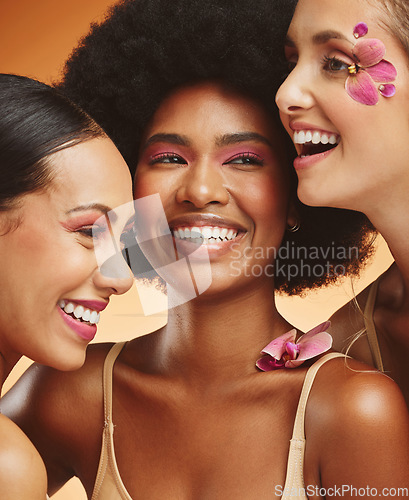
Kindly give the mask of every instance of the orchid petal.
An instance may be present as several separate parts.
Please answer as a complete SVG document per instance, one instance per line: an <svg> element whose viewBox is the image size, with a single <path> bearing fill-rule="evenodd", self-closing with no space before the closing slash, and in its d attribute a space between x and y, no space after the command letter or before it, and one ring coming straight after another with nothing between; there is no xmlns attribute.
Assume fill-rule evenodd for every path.
<svg viewBox="0 0 409 500"><path fill-rule="evenodd" d="M306 360L299 360L298 358L295 360L288 360L285 364L285 368L295 368L301 365Z"/></svg>
<svg viewBox="0 0 409 500"><path fill-rule="evenodd" d="M303 339L305 340L314 336L318 333L326 331L331 325L331 321L327 321L318 325L301 336L298 343Z"/></svg>
<svg viewBox="0 0 409 500"><path fill-rule="evenodd" d="M280 360L282 356L286 353L286 342L295 342L296 334L296 329L293 329L270 342L261 352L269 355L278 360Z"/></svg>
<svg viewBox="0 0 409 500"><path fill-rule="evenodd" d="M286 352L290 359L293 360L297 358L300 349L298 345L298 344L291 342L287 342L285 348L286 346Z"/></svg>
<svg viewBox="0 0 409 500"><path fill-rule="evenodd" d="M262 357L257 360L256 365L260 370L265 371L272 371L283 367L284 365L284 361L277 360L268 355Z"/></svg>
<svg viewBox="0 0 409 500"><path fill-rule="evenodd" d="M359 38L366 35L368 32L368 27L366 23L362 22L359 22L354 28L353 33L355 38Z"/></svg>
<svg viewBox="0 0 409 500"><path fill-rule="evenodd" d="M309 338L307 339L301 338L299 344L300 350L296 361L304 361L314 357L327 351L331 348L333 339L329 333L325 332L322 332L315 334L313 338Z"/></svg>
<svg viewBox="0 0 409 500"><path fill-rule="evenodd" d="M379 90L382 96L387 97L391 97L395 95L396 89L394 85L392 84L387 84L379 86Z"/></svg>
<svg viewBox="0 0 409 500"><path fill-rule="evenodd" d="M358 40L353 49L354 54L357 59L360 66L367 67L372 66L378 63L382 60L384 56L386 51L385 46L381 40L375 39L366 39L364 40Z"/></svg>
<svg viewBox="0 0 409 500"><path fill-rule="evenodd" d="M376 82L389 82L394 81L397 75L397 72L393 64L385 60L381 60L378 64L367 68L365 70L372 78Z"/></svg>
<svg viewBox="0 0 409 500"><path fill-rule="evenodd" d="M364 70L360 70L357 75L350 75L346 80L345 87L347 92L354 100L366 105L374 105L378 102L379 98L378 92L371 77Z"/></svg>

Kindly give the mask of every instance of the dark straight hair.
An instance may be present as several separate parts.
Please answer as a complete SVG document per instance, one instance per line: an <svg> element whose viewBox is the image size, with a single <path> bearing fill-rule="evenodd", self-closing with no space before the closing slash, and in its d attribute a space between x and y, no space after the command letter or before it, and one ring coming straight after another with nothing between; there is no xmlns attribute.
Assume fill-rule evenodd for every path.
<svg viewBox="0 0 409 500"><path fill-rule="evenodd" d="M47 159L51 154L89 139L106 136L104 130L76 105L54 88L38 81L26 77L10 74L0 74L0 212L16 207L21 196L44 188L53 178Z"/></svg>

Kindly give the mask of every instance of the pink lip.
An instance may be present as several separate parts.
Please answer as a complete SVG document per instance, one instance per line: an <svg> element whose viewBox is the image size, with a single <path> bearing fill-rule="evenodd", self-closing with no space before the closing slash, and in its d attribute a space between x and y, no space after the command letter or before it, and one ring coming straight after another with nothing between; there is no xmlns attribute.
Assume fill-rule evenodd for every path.
<svg viewBox="0 0 409 500"><path fill-rule="evenodd" d="M317 131L323 134L332 135L336 135L338 138L339 136L338 132L326 130L322 128L309 124L305 122L290 122L289 125L290 129L294 131L305 130L313 131Z"/></svg>
<svg viewBox="0 0 409 500"><path fill-rule="evenodd" d="M89 342L95 337L97 330L97 325L88 325L76 320L67 314L58 306L57 307L58 311L62 318L69 327L80 337L85 340Z"/></svg>
<svg viewBox="0 0 409 500"><path fill-rule="evenodd" d="M107 306L109 302L110 301L104 302L100 301L84 300L79 300L63 299L67 302L71 302L74 304L81 305L87 309L91 309L96 311L99 312L104 310Z"/></svg>
<svg viewBox="0 0 409 500"><path fill-rule="evenodd" d="M336 148L334 148L327 151L313 155L307 156L303 158L302 159L299 155L294 161L294 166L295 170L300 171L305 169L328 157Z"/></svg>

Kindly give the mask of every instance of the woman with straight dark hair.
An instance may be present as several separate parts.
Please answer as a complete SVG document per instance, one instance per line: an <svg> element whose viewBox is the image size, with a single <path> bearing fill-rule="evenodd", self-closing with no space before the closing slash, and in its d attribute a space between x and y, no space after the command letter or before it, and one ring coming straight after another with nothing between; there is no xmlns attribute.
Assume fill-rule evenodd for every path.
<svg viewBox="0 0 409 500"><path fill-rule="evenodd" d="M131 200L131 182L128 170L120 154L101 128L85 113L54 89L40 82L21 76L0 73L0 280L2 285L0 292L0 386L22 355L60 370L75 370L84 363L86 347L95 336L100 313L107 305L111 295L124 293L131 285L131 278L107 278L100 273L93 250L92 230L96 220L112 208ZM0 497L5 500L44 500L46 495L46 479L44 465L35 449L18 427L0 414Z"/></svg>

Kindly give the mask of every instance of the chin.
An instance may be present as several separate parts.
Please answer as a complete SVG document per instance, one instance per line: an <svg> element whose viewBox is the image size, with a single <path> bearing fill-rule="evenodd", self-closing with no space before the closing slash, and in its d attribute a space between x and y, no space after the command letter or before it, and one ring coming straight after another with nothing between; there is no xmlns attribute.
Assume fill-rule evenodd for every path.
<svg viewBox="0 0 409 500"><path fill-rule="evenodd" d="M340 208L344 208L336 204L334 197L330 196L329 190L323 189L317 189L317 185L310 183L307 187L306 183L301 182L298 187L297 195L299 199L303 204L314 207L323 207Z"/></svg>
<svg viewBox="0 0 409 500"><path fill-rule="evenodd" d="M64 371L72 371L77 370L82 367L85 362L86 356L86 349L79 349L71 350L67 349L63 352L59 352L52 356L48 355L46 359L40 363L49 366L57 370Z"/></svg>

